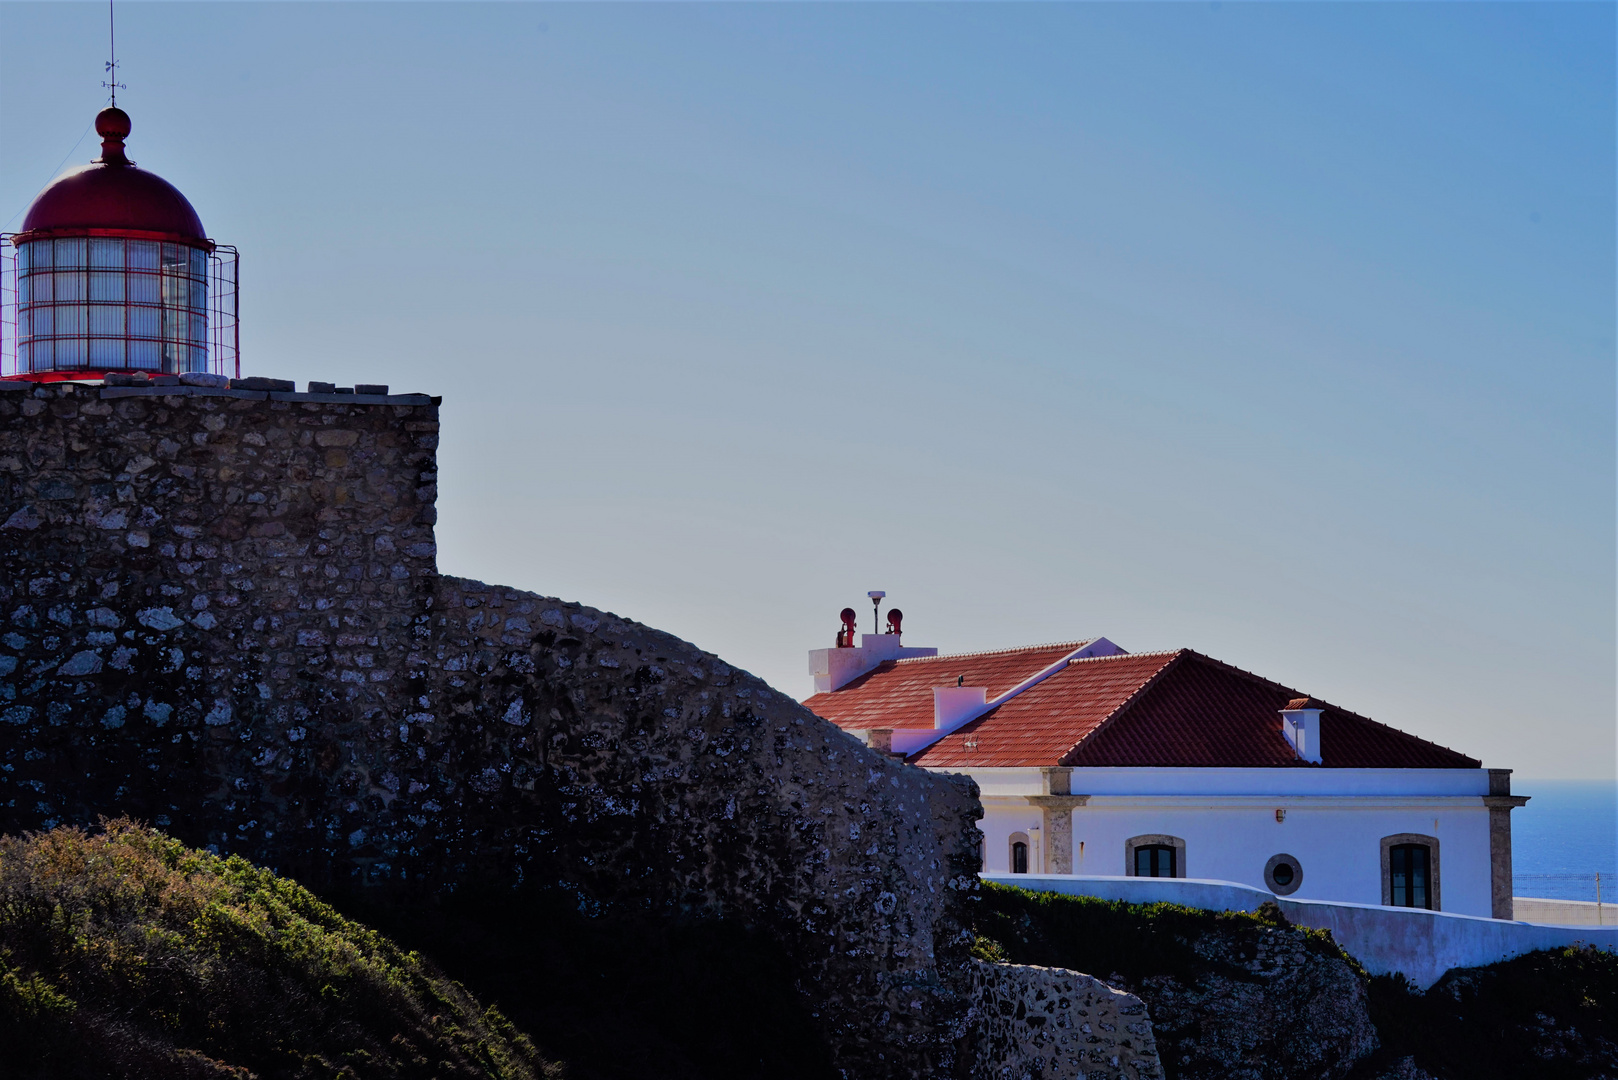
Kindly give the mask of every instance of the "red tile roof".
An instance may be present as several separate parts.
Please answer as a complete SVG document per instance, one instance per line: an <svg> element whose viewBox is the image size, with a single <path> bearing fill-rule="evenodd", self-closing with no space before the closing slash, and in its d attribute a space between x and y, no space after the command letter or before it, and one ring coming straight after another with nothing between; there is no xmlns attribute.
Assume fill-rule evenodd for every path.
<svg viewBox="0 0 1618 1080"><path fill-rule="evenodd" d="M949 768L1010 766L1444 768L1479 768L1481 762L1313 698L1306 707L1321 709L1321 766L1301 762L1282 733L1280 711L1305 695L1189 650L1168 653L1132 654L1077 660L1035 686L913 755L910 760L922 766ZM932 687L955 684L955 674L965 674L967 685L988 687L990 699L1078 647L1078 643L964 656L890 662L833 693L816 695L805 703L812 711L846 728L932 727Z"/></svg>
<svg viewBox="0 0 1618 1080"><path fill-rule="evenodd" d="M818 694L803 702L811 711L847 729L934 727L933 688L956 686L959 676L965 676L965 686L986 687L989 701L1089 642L1080 641L989 652L887 661L834 692Z"/></svg>

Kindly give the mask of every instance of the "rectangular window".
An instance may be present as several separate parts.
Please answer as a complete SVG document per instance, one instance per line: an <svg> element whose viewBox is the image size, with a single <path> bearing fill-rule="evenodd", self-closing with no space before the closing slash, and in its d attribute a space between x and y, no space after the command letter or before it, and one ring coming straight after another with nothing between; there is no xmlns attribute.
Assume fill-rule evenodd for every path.
<svg viewBox="0 0 1618 1080"><path fill-rule="evenodd" d="M1393 846L1389 851L1391 904L1395 906L1430 909L1430 853L1425 845L1406 844Z"/></svg>

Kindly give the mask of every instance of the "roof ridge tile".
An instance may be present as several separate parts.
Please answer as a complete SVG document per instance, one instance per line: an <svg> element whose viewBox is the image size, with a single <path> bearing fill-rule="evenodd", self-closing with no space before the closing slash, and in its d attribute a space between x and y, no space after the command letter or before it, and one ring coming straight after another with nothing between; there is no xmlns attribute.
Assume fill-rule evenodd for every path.
<svg viewBox="0 0 1618 1080"><path fill-rule="evenodd" d="M942 653L929 657L911 657L898 659L890 662L896 664L908 664L926 661L970 658L1031 652L1056 648L1076 648L1088 645L1100 640L1100 636L1064 642L1052 642L1026 646L958 653ZM1141 655L1139 654L1120 654L1124 655Z"/></svg>

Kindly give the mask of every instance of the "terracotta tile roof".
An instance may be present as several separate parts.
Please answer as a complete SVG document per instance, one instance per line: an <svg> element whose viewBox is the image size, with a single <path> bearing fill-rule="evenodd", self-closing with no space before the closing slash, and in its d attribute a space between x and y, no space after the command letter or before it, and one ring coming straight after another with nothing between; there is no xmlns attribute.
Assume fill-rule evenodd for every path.
<svg viewBox="0 0 1618 1080"><path fill-rule="evenodd" d="M933 727L933 688L955 686L962 675L967 686L985 686L990 700L1089 642L1084 640L996 651L887 661L834 692L815 695L803 702L812 712L844 728L863 729L875 727Z"/></svg>
<svg viewBox="0 0 1618 1080"><path fill-rule="evenodd" d="M1301 762L1282 733L1280 711L1305 695L1187 649L1172 653L1130 654L1078 660L1015 698L911 756L915 764L941 768L1059 765L1102 767L1230 767L1479 768L1479 761L1313 698L1303 707L1321 708L1321 766ZM968 685L987 685L990 699L1082 643L968 656L892 662L833 693L817 695L805 703L812 711L847 728L932 726L932 687L955 684L955 674L966 674Z"/></svg>
<svg viewBox="0 0 1618 1080"><path fill-rule="evenodd" d="M1061 671L912 756L913 763L934 767L1054 765L1129 703L1145 687L1176 659L1176 653L1126 654L1074 661Z"/></svg>
<svg viewBox="0 0 1618 1080"><path fill-rule="evenodd" d="M1282 733L1279 711L1303 696L1299 692L1186 649L1163 677L1136 697L1110 724L1074 747L1061 764L1092 766L1199 766L1204 767L1309 766L1299 760ZM1306 708L1321 708L1321 768L1479 768L1479 761L1316 699L1309 699Z"/></svg>

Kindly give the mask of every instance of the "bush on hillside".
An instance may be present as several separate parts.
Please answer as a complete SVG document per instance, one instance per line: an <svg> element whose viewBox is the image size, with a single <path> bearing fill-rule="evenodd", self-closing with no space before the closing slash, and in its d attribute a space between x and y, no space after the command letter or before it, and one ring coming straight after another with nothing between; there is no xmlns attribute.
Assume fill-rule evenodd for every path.
<svg viewBox="0 0 1618 1080"><path fill-rule="evenodd" d="M1023 889L984 881L972 907L973 926L978 938L974 952L980 959L1069 968L1099 977L1120 976L1131 984L1146 976L1186 977L1209 973L1245 978L1243 970L1198 951L1194 944L1207 934L1237 935L1286 927L1299 935L1309 952L1358 965L1336 945L1328 932L1289 926L1275 904L1267 904L1256 913L1228 911L1216 912L1165 903L1143 905Z"/></svg>
<svg viewBox="0 0 1618 1080"><path fill-rule="evenodd" d="M1369 1006L1383 1042L1373 1066L1409 1058L1418 1069L1442 1080L1586 1080L1618 1077L1618 955L1588 947L1574 947L1533 953L1486 967L1451 970L1424 994L1399 975L1372 978Z"/></svg>
<svg viewBox="0 0 1618 1080"><path fill-rule="evenodd" d="M40 834L0 838L0 1059L17 1078L159 1077L234 1078L495 1078L515 1080L560 1076L496 1010L485 1008L427 961L339 914L295 883L243 861L193 850L155 831L120 818L93 834L68 826Z"/></svg>

